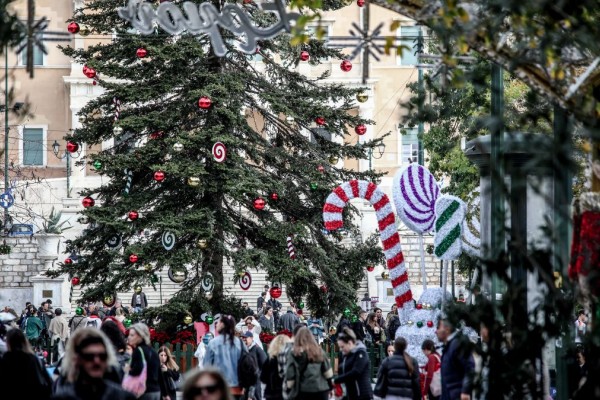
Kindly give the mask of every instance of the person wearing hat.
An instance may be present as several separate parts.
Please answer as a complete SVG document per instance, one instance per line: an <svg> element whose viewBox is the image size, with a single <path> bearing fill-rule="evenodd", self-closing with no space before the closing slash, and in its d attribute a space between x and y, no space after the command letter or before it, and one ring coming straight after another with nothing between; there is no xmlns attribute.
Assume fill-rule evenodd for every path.
<svg viewBox="0 0 600 400"><path fill-rule="evenodd" d="M84 309L81 307L77 307L75 311L75 315L69 322L70 335L72 336L75 331L79 328L85 327L87 323L87 318L84 314Z"/></svg>
<svg viewBox="0 0 600 400"><path fill-rule="evenodd" d="M136 323L129 328L128 343L133 349L130 368L127 374L136 377L143 373L144 365L144 360L147 367L146 374L146 392L139 398L143 400L160 400L161 394L159 378L161 377L160 366L160 359L158 355L150 346L151 342L149 329L147 325L142 323Z"/></svg>
<svg viewBox="0 0 600 400"><path fill-rule="evenodd" d="M267 357L264 351L254 340L254 335L252 331L246 331L242 336L242 340L243 340L248 350L249 355L254 358L258 367L258 378L255 386L248 389L247 399L261 400L262 398L260 376L261 370L267 359Z"/></svg>

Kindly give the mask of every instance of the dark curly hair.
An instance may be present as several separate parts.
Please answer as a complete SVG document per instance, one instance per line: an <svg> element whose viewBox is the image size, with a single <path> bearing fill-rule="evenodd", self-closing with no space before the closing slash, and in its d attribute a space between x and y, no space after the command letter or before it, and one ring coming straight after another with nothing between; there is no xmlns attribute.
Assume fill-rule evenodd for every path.
<svg viewBox="0 0 600 400"><path fill-rule="evenodd" d="M126 341L125 337L121 331L118 326L114 321L107 319L102 324L100 330L105 333L114 347L117 352L121 350L126 350Z"/></svg>

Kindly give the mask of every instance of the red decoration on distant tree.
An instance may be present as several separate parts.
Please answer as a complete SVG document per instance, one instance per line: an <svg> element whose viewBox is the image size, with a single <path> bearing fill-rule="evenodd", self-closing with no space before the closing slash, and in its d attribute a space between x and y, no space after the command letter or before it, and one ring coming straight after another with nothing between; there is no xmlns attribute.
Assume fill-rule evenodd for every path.
<svg viewBox="0 0 600 400"><path fill-rule="evenodd" d="M80 31L80 27L78 23L76 22L72 22L68 24L68 30L71 34L75 34L79 32Z"/></svg>
<svg viewBox="0 0 600 400"><path fill-rule="evenodd" d="M129 261L132 263L134 263L138 262L139 259L137 255L135 254L131 254L129 257Z"/></svg>
<svg viewBox="0 0 600 400"><path fill-rule="evenodd" d="M276 299L282 296L282 290L281 288L277 286L273 286L269 291L271 297Z"/></svg>
<svg viewBox="0 0 600 400"><path fill-rule="evenodd" d="M64 264L67 265L71 265L73 262L74 261L70 258L68 258L64 260Z"/></svg>
<svg viewBox="0 0 600 400"><path fill-rule="evenodd" d="M303 61L308 61L310 59L310 55L308 51L302 51L300 54L300 60Z"/></svg>
<svg viewBox="0 0 600 400"><path fill-rule="evenodd" d="M355 132L359 135L363 135L367 132L367 128L364 124L360 124L355 127Z"/></svg>
<svg viewBox="0 0 600 400"><path fill-rule="evenodd" d="M325 122L325 118L321 117L317 117L315 120L315 123L320 126L321 126L325 125L326 121Z"/></svg>
<svg viewBox="0 0 600 400"><path fill-rule="evenodd" d="M128 218L133 221L138 219L139 217L139 213L137 211L133 210L128 213Z"/></svg>
<svg viewBox="0 0 600 400"><path fill-rule="evenodd" d="M367 267L367 271L370 272L374 271L374 266L372 265L368 265Z"/></svg>
<svg viewBox="0 0 600 400"><path fill-rule="evenodd" d="M198 104L199 108L203 109L207 109L211 107L212 103L212 100L208 97L204 96L199 99Z"/></svg>
<svg viewBox="0 0 600 400"><path fill-rule="evenodd" d="M427 327L432 328L434 326L433 321L429 320L428 322L427 320Z"/></svg>
<svg viewBox="0 0 600 400"><path fill-rule="evenodd" d="M91 79L95 78L97 75L97 74L96 70L90 67L86 66L83 67L83 72L85 76Z"/></svg>
<svg viewBox="0 0 600 400"><path fill-rule="evenodd" d="M325 169L323 165L319 165L317 168L317 169L320 173L324 173Z"/></svg>
<svg viewBox="0 0 600 400"><path fill-rule="evenodd" d="M326 285L322 285L320 288L321 292L326 293L328 292L328 287Z"/></svg>
<svg viewBox="0 0 600 400"><path fill-rule="evenodd" d="M357 4L359 7L363 7L365 4L365 0L357 0Z"/></svg>
<svg viewBox="0 0 600 400"><path fill-rule="evenodd" d="M343 60L341 64L340 63L340 68L345 72L349 72L352 68L352 63L348 60Z"/></svg>
<svg viewBox="0 0 600 400"><path fill-rule="evenodd" d="M416 305L416 309L421 310L423 307L421 303L417 303Z"/></svg>
<svg viewBox="0 0 600 400"><path fill-rule="evenodd" d="M68 141L66 147L68 152L71 153L77 152L79 148L79 145L75 142Z"/></svg>
<svg viewBox="0 0 600 400"><path fill-rule="evenodd" d="M165 178L165 174L164 172L159 170L154 173L154 179L159 182L162 182Z"/></svg>
<svg viewBox="0 0 600 400"><path fill-rule="evenodd" d="M276 192L272 192L270 196L271 200L275 201L279 200L279 197L277 193Z"/></svg>
<svg viewBox="0 0 600 400"><path fill-rule="evenodd" d="M78 277L73 277L71 281L72 285L79 285L80 281L80 278Z"/></svg>
<svg viewBox="0 0 600 400"><path fill-rule="evenodd" d="M253 205L256 210L263 210L265 207L266 203L264 199L260 197L259 197L255 199Z"/></svg>
<svg viewBox="0 0 600 400"><path fill-rule="evenodd" d="M163 131L158 131L156 132L152 132L154 133L150 134L150 138L154 140L162 138L164 133Z"/></svg>
<svg viewBox="0 0 600 400"><path fill-rule="evenodd" d="M138 48L136 51L136 56L139 58L145 58L147 56L148 52L145 48Z"/></svg>
<svg viewBox="0 0 600 400"><path fill-rule="evenodd" d="M91 207L95 205L95 201L92 197L88 196L82 200L82 204L84 208L86 208Z"/></svg>

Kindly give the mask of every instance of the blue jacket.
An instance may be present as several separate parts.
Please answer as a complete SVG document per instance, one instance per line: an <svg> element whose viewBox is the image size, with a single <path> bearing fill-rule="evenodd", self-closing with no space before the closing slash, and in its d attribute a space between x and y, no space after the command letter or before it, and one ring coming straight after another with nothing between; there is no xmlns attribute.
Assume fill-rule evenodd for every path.
<svg viewBox="0 0 600 400"><path fill-rule="evenodd" d="M461 392L471 395L474 370L474 360L470 351L462 348L462 341L466 339L459 333L445 345L441 360L441 369L442 391L441 400L455 400L460 399Z"/></svg>
<svg viewBox="0 0 600 400"><path fill-rule="evenodd" d="M209 342L205 356L203 366L213 366L219 369L225 377L226 380L230 386L235 387L239 386L238 375L238 363L240 358L242 346L245 346L238 337L234 338L234 343L232 345L229 335L219 335Z"/></svg>
<svg viewBox="0 0 600 400"><path fill-rule="evenodd" d="M318 337L321 338L323 337L324 329L323 324L320 318L314 318L310 317L307 322L307 325L309 329L313 335ZM318 327L312 326L314 324L318 324Z"/></svg>

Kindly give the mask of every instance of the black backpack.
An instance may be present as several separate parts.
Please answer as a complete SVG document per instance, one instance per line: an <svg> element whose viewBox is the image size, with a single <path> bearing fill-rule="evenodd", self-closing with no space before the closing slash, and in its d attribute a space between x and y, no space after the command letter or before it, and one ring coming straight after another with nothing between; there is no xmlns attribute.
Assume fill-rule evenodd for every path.
<svg viewBox="0 0 600 400"><path fill-rule="evenodd" d="M256 385L258 378L258 366L256 360L248 351L244 344L242 344L242 348L239 360L238 361L238 366L237 370L238 376L239 386L243 388L248 388L252 386Z"/></svg>

